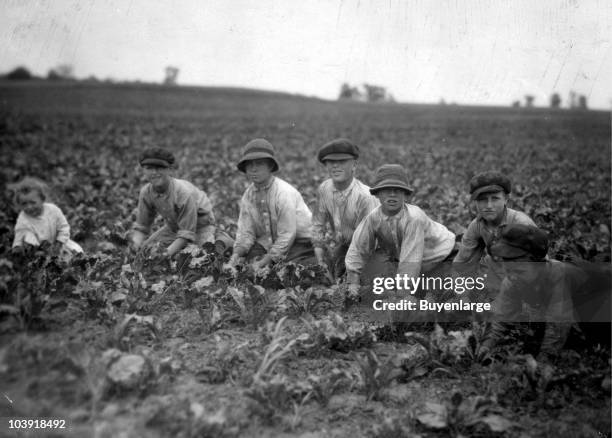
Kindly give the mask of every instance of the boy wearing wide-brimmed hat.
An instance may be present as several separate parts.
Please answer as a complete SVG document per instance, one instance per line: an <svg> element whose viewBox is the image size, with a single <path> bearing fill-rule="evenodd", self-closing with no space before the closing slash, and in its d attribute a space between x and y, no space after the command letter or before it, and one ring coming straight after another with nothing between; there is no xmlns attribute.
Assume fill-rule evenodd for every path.
<svg viewBox="0 0 612 438"><path fill-rule="evenodd" d="M172 176L175 160L173 154L166 150L159 148L151 148L144 151L139 162L148 183L141 189L139 196L137 219L134 225L131 238L134 249L149 248L156 244L166 246L164 254L171 257L190 243L202 246L206 242L214 243L215 227L215 219L212 208L212 204L206 193L189 182ZM163 227L149 236L151 226L157 214L161 215L165 223Z"/></svg>
<svg viewBox="0 0 612 438"><path fill-rule="evenodd" d="M413 191L408 185L406 173L402 166L394 164L385 164L377 169L375 184L369 191L379 199L380 205L367 215L356 230L345 259L349 292L353 295L359 292L360 276L366 265L372 264L371 259L377 248L384 256L381 268L376 270L382 275L389 274L389 267L393 267L398 274L414 278L435 268L449 256L455 245L455 235L443 225L430 219L422 209L405 201Z"/></svg>
<svg viewBox="0 0 612 438"><path fill-rule="evenodd" d="M549 241L546 232L534 226L519 224L510 224L502 227L499 236L488 249L491 257L502 263L504 275L499 294L492 303L494 317L491 333L485 344L485 348L491 348L502 338L510 323L521 322L545 322L546 326L540 349L541 358L556 354L563 346L576 315L572 295L583 287L588 279L586 273L574 265L554 260L550 260L547 256ZM609 287L607 291L607 316L584 315L597 321L610 320ZM594 312L601 310L592 306L593 301L581 303ZM603 298L592 295L589 300Z"/></svg>
<svg viewBox="0 0 612 438"><path fill-rule="evenodd" d="M317 155L318 161L324 165L330 177L319 186L317 194L317 202L312 221L312 241L317 259L319 264L328 268L336 279L345 272L344 259L356 228L366 215L380 204L370 192L370 188L355 177L355 172L359 155L359 147L346 138L337 138L327 143L320 148ZM328 226L331 233L331 238L326 240L326 234Z"/></svg>
<svg viewBox="0 0 612 438"><path fill-rule="evenodd" d="M255 272L273 262L290 261L305 263L314 259L314 252L310 241L311 237L310 233L312 214L298 190L287 182L272 174L280 169L273 146L266 139L253 139L244 146L241 158L237 165L238 170L244 173L251 182L241 198L237 233L233 248L233 254L226 267L231 268L244 261L251 262Z"/></svg>
<svg viewBox="0 0 612 438"><path fill-rule="evenodd" d="M533 220L525 213L509 208L507 204L511 190L511 182L508 177L496 171L487 171L475 175L470 181L469 186L470 196L476 207L477 217L471 222L462 238L459 250L453 261L455 268L460 271L475 271L480 261L483 270L482 274L487 273L487 285L490 290L497 290L502 278L501 267L486 255L486 248L498 237L501 230L505 225L516 224L535 226Z"/></svg>

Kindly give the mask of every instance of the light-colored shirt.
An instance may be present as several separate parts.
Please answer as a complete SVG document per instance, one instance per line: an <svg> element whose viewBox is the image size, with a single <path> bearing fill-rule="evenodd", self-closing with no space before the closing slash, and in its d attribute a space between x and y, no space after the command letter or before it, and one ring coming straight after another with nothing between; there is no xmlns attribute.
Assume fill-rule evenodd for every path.
<svg viewBox="0 0 612 438"><path fill-rule="evenodd" d="M352 183L343 191L336 189L331 179L325 180L318 188L316 208L313 215L312 230L312 242L314 247L326 247L326 227L328 224L332 234L331 239L338 245L342 244L349 245L352 239L355 229L367 214L379 205L378 199L370 194L369 187L353 177Z"/></svg>
<svg viewBox="0 0 612 438"><path fill-rule="evenodd" d="M66 244L70 239L70 227L64 215L59 207L51 203L43 203L43 207L41 215L37 217L33 217L22 211L18 216L15 228L15 235L13 243L13 247L20 246L27 244L38 246L44 241L54 242L57 241Z"/></svg>
<svg viewBox="0 0 612 438"><path fill-rule="evenodd" d="M273 177L267 187L257 188L253 183L249 185L241 199L237 233L233 252L239 256L245 256L256 242L260 244L267 250L273 261L282 260L293 244L296 239L311 239L312 214L299 192L291 185L278 177Z"/></svg>
<svg viewBox="0 0 612 438"><path fill-rule="evenodd" d="M453 263L471 263L478 262L484 255L485 250L499 235L503 226L510 224L521 224L525 225L536 226L532 219L524 213L510 208L506 208L501 223L496 226L490 225L479 215L471 222L463 236L458 253L454 258Z"/></svg>
<svg viewBox="0 0 612 438"><path fill-rule="evenodd" d="M150 183L145 185L140 192L139 198L137 220L133 228L148 235L157 212L162 216L166 224L173 232L177 233L177 238L183 238L191 242L195 241L197 228L215 224L215 219L212 209L212 204L206 193L187 181L171 177L168 189L165 193L160 194L155 191Z"/></svg>
<svg viewBox="0 0 612 438"><path fill-rule="evenodd" d="M426 272L447 257L453 249L455 242L455 235L443 225L430 219L423 210L413 205L405 204L399 213L390 217L383 213L380 206L368 214L355 231L352 242L346 255L345 264L348 272L360 274L364 266L377 247L385 251L391 260L398 260L398 274L406 274L411 277L417 277L422 272Z"/></svg>

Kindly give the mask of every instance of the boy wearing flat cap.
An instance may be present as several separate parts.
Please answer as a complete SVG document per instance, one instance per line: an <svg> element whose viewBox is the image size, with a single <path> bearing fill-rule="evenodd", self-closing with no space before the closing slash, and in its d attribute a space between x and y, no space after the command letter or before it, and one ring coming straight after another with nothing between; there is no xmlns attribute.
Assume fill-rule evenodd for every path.
<svg viewBox="0 0 612 438"><path fill-rule="evenodd" d="M329 175L329 179L325 180L318 188L316 209L313 215L312 228L312 242L318 263L327 268L329 263L329 270L336 279L345 273L344 259L356 228L366 215L380 204L370 192L370 188L354 177L360 149L348 139L338 138L322 146L318 152L318 161L324 165ZM326 230L327 226L331 232L331 242L326 242Z"/></svg>
<svg viewBox="0 0 612 438"><path fill-rule="evenodd" d="M510 224L520 224L535 226L533 220L524 213L507 207L508 196L511 192L511 181L504 175L495 171L488 171L476 175L469 181L471 200L475 202L477 212L477 216L469 225L460 243L459 251L453 261L454 266L461 271L472 270L480 261L488 271L487 285L493 289L497 288L502 277L501 267L485 255L486 249L499 234L503 226Z"/></svg>
<svg viewBox="0 0 612 438"><path fill-rule="evenodd" d="M167 245L165 255L171 257L190 243L201 245L207 242L214 242L215 226L215 219L212 209L212 204L205 192L196 187L190 182L172 177L171 173L175 162L173 154L163 149L157 148L152 148L144 151L140 160L140 165L148 182L140 191L137 218L131 238L134 249L147 248L155 244ZM147 237L155 217L159 213L165 221L164 227Z"/></svg>
<svg viewBox="0 0 612 438"><path fill-rule="evenodd" d="M575 320L572 293L583 285L586 279L584 273L574 266L555 260L547 259L549 241L547 235L544 231L534 226L519 224L510 224L502 227L499 238L488 248L490 254L496 261L501 261L505 274L499 294L491 304L494 317L490 338L485 342L485 348L492 348L506 331L509 323L522 321L547 322L540 350L540 359L557 354L564 344L572 324ZM526 308L528 315L523 312Z"/></svg>
<svg viewBox="0 0 612 438"><path fill-rule="evenodd" d="M272 262L287 261L306 263L314 258L310 231L312 214L298 190L285 181L272 174L280 169L272 146L266 139L254 139L246 144L242 152L242 156L237 165L238 170L244 173L251 182L241 199L237 233L233 248L233 255L225 267L231 269L243 261L252 262L252 267L256 271L266 266Z"/></svg>
<svg viewBox="0 0 612 438"><path fill-rule="evenodd" d="M397 269L397 274L417 277L422 273L426 273L435 268L448 257L455 245L455 235L443 225L432 220L419 207L407 203L406 199L413 191L408 185L405 169L401 166L394 164L385 164L377 169L375 184L369 191L380 200L380 206L371 211L356 229L345 259L350 295L359 293L360 283L360 276L377 248L384 254L384 268L379 270L381 274L388 270L390 264Z"/></svg>

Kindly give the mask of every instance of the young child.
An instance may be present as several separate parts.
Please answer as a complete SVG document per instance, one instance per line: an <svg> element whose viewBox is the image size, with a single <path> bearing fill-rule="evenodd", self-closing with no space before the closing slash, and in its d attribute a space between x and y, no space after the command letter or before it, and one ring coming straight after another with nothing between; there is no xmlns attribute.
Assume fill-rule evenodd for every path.
<svg viewBox="0 0 612 438"><path fill-rule="evenodd" d="M212 204L205 192L196 187L191 183L185 180L174 178L172 174L175 158L171 152L158 148L152 148L144 151L140 160L140 165L148 182L140 191L137 217L131 238L134 249L148 248L156 244L166 246L164 253L167 257L171 257L190 243L201 245L207 242L214 243L215 225L215 219L212 209ZM162 217L165 223L163 227L149 236L151 226L158 212Z"/></svg>
<svg viewBox="0 0 612 438"><path fill-rule="evenodd" d="M370 192L370 188L354 177L359 153L359 148L347 139L338 138L322 146L318 152L318 161L324 164L329 176L318 188L316 209L313 215L312 228L312 242L318 263L329 269L336 279L345 273L344 259L356 228L366 215L380 204ZM332 233L331 242L326 241L326 229L328 225Z"/></svg>
<svg viewBox="0 0 612 438"><path fill-rule="evenodd" d="M35 178L27 177L17 183L8 187L15 191L15 201L20 210L15 227L15 235L12 248L21 249L25 244L40 246L42 242L47 241L52 243L56 241L62 243L62 250L69 254L84 252L80 245L70 239L70 227L64 215L59 207L52 203L46 202L48 190L46 184Z"/></svg>
<svg viewBox="0 0 612 438"><path fill-rule="evenodd" d="M362 271L366 265L380 276L388 273L390 265L396 269L397 274L417 277L422 273L426 273L435 268L448 257L455 245L455 235L444 226L432 220L419 207L406 203L407 198L413 191L408 185L405 169L401 166L394 164L385 164L376 170L376 183L369 191L380 200L380 205L368 214L356 229L345 260L349 293L354 296L359 292ZM374 261L375 250L383 256L382 260Z"/></svg>
<svg viewBox="0 0 612 438"><path fill-rule="evenodd" d="M584 272L572 265L547 258L548 238L545 232L534 226L519 224L510 224L501 228L500 237L487 249L493 258L502 262L505 274L499 294L492 304L494 319L490 336L485 344L485 348L492 348L504 334L509 323L525 321L546 322L545 333L541 343L539 360L544 360L557 354L563 346L575 317L572 295L583 286L587 279ZM606 318L609 322L609 288L606 292L608 311ZM528 309L528 320L523 310ZM606 320L599 317L600 322Z"/></svg>
<svg viewBox="0 0 612 438"><path fill-rule="evenodd" d="M310 241L311 237L310 231L312 214L301 195L292 185L272 174L279 170L279 164L274 155L273 145L263 139L254 139L244 146L241 158L237 165L238 170L244 173L251 182L241 199L237 233L233 248L233 255L224 268L232 269L242 261L253 262L252 267L256 271L273 262L284 261L292 261L304 264L314 260L314 252Z"/></svg>
<svg viewBox="0 0 612 438"><path fill-rule="evenodd" d="M508 199L511 189L511 183L508 177L496 171L488 171L475 175L470 182L470 190L471 200L476 202L477 216L469 225L460 243L459 251L453 260L453 264L457 271L475 273L479 264L481 269L487 274L487 288L494 291L498 289L503 275L500 265L492 260L486 253L486 249L499 235L500 231L505 225L516 224L535 226L533 220L524 213L507 207Z"/></svg>

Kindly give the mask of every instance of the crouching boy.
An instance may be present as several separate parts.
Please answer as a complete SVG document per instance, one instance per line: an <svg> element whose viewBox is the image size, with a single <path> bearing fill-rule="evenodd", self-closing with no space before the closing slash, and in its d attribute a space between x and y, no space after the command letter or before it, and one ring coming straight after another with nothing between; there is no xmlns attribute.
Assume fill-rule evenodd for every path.
<svg viewBox="0 0 612 438"><path fill-rule="evenodd" d="M489 252L494 259L502 262L505 275L500 288L500 293L492 303L492 310L494 317L491 327L491 335L485 343L485 348L492 348L504 334L511 323L523 321L545 322L545 330L540 349L540 359L545 359L558 353L563 346L575 317L572 298L572 293L584 283L585 279L584 273L574 266L547 258L548 238L545 232L533 226L518 224L511 224L502 228L499 238L489 248Z"/></svg>
<svg viewBox="0 0 612 438"><path fill-rule="evenodd" d="M511 181L503 174L493 171L488 171L476 175L469 181L471 200L475 202L477 216L469 225L461 241L458 252L453 261L454 268L463 274L477 275L479 270L481 276L487 275L487 289L496 292L499 288L503 275L501 265L491 259L486 250L497 237L504 226L511 224L535 225L532 219L524 213L507 207L508 199L511 189Z"/></svg>
<svg viewBox="0 0 612 438"><path fill-rule="evenodd" d="M370 188L355 177L355 171L359 154L359 148L347 139L338 138L322 146L318 153L318 161L324 164L329 176L318 188L316 209L313 215L312 226L312 240L318 263L329 269L333 276L337 278L345 273L344 260L355 230L367 214L379 205L378 201L370 192ZM331 240L326 240L327 227L331 232Z"/></svg>
<svg viewBox="0 0 612 438"><path fill-rule="evenodd" d="M254 139L244 146L241 158L237 165L238 170L244 173L251 182L244 193L240 203L240 209L237 232L231 259L224 267L230 269L245 261L251 263L255 272L273 262L290 261L306 264L314 261L314 253L310 233L312 214L298 190L285 181L273 175L279 168L279 164L275 156L273 146L265 139Z"/></svg>
<svg viewBox="0 0 612 438"><path fill-rule="evenodd" d="M200 246L207 242L214 243L215 225L215 219L212 209L212 204L205 192L185 180L174 178L172 174L175 161L173 154L163 149L155 148L145 150L140 159L140 165L148 182L140 191L137 218L131 238L134 249L149 248L156 244L166 247L164 253L169 258L184 248L187 244L192 243ZM149 236L151 225L159 212L165 223L163 227Z"/></svg>
<svg viewBox="0 0 612 438"><path fill-rule="evenodd" d="M443 225L432 220L419 207L406 203L407 198L413 191L408 185L405 170L401 165L387 164L377 169L375 184L369 191L380 200L380 206L369 213L357 228L346 256L347 281L349 285L349 294L353 296L359 293L360 283L368 283L371 275L389 275L391 270L395 271L391 275L400 274L415 278L424 273L430 272L444 261L451 253L455 244L455 235ZM365 282L360 278L366 269L370 274L364 276Z"/></svg>

